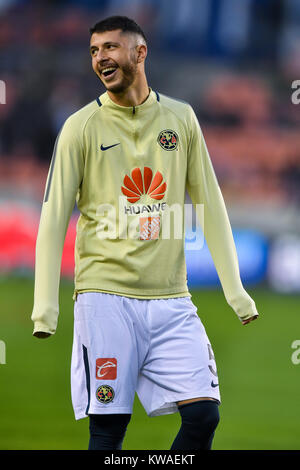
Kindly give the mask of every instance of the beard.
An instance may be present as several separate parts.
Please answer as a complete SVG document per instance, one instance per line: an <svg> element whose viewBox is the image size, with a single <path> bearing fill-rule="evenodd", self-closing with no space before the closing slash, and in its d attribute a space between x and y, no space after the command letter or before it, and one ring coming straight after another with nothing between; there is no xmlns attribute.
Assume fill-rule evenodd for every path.
<svg viewBox="0 0 300 470"><path fill-rule="evenodd" d="M137 73L137 63L133 60L132 59L130 63L129 61L126 65L122 66L119 66L118 71L119 69L122 73L121 79L117 81L117 83L108 84L104 83L100 77L100 79L107 91L109 91L116 94L121 94L125 92L133 83L136 77Z"/></svg>

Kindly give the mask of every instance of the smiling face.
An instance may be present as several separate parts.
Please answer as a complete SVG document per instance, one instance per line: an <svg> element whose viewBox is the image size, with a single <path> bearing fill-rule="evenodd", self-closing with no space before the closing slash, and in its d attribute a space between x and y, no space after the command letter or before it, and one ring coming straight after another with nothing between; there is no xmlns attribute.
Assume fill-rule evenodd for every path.
<svg viewBox="0 0 300 470"><path fill-rule="evenodd" d="M120 30L116 30L98 33L96 32L92 34L90 42L90 51L92 59L92 66L94 71L108 91L112 93L123 93L133 85L137 79L140 65L144 60L146 53L146 46L142 44L137 35L130 33L124 33Z"/></svg>

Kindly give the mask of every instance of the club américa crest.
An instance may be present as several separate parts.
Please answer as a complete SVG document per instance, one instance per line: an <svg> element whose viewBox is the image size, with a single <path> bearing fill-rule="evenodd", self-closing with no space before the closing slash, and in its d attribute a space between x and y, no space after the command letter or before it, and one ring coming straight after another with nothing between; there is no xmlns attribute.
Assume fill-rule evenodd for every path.
<svg viewBox="0 0 300 470"><path fill-rule="evenodd" d="M168 129L161 131L158 136L157 141L161 147L165 150L169 151L176 150L178 146L178 136L176 132L172 130Z"/></svg>
<svg viewBox="0 0 300 470"><path fill-rule="evenodd" d="M104 404L107 404L111 402L114 398L115 394L113 388L110 386L105 384L98 387L96 391L96 397L98 401Z"/></svg>

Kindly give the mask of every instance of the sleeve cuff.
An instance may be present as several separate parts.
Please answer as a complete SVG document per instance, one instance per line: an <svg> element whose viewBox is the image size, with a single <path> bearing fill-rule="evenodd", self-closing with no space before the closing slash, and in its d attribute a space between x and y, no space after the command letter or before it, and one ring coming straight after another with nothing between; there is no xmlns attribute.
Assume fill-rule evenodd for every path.
<svg viewBox="0 0 300 470"><path fill-rule="evenodd" d="M47 325L41 322L34 322L34 326L33 335L37 332L42 332L47 333L53 335L55 332L55 330L51 328Z"/></svg>
<svg viewBox="0 0 300 470"><path fill-rule="evenodd" d="M237 296L229 302L228 301L229 304L233 309L237 315L241 322L245 320L247 320L253 317L254 316L259 316L256 307L254 300L244 291L242 294Z"/></svg>

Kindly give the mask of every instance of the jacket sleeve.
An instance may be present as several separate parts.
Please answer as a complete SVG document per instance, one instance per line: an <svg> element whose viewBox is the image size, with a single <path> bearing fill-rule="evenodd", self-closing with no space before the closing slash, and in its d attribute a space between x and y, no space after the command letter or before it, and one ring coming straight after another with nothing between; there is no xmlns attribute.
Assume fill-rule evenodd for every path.
<svg viewBox="0 0 300 470"><path fill-rule="evenodd" d="M64 242L68 225L76 200L77 193L82 180L84 165L83 154L78 131L73 128L70 117L65 123L56 140L47 180L42 208L36 245L35 272L34 303L31 319L34 323L33 335L37 332L43 332L55 334L59 312L59 291L61 262Z"/></svg>
<svg viewBox="0 0 300 470"><path fill-rule="evenodd" d="M222 286L225 297L228 303L233 309L241 321L248 319L258 314L254 301L245 290L241 282L239 268L237 253L228 216L225 205L200 126L193 110L190 107L190 118L189 122L190 138L188 153L187 189L197 213L201 206L202 214L200 218L205 239L209 249Z"/></svg>

